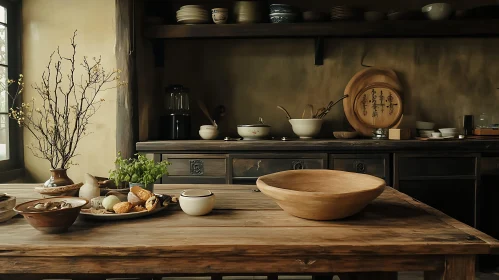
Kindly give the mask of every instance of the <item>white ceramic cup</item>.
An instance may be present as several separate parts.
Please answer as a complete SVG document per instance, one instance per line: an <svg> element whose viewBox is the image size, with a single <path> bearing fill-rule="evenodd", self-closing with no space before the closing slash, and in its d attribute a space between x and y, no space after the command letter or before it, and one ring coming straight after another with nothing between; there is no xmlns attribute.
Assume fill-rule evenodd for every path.
<svg viewBox="0 0 499 280"><path fill-rule="evenodd" d="M228 17L228 9L224 8L216 8L212 9L212 18L214 23L217 24L223 24L227 23Z"/></svg>
<svg viewBox="0 0 499 280"><path fill-rule="evenodd" d="M184 190L181 194L179 198L179 203L181 208L186 214L194 216L198 216L205 215L211 212L215 204L215 196L212 192L208 190L198 189L192 189L188 190Z"/></svg>
<svg viewBox="0 0 499 280"><path fill-rule="evenodd" d="M431 134L432 138L438 138L442 137L442 134L439 132L432 132Z"/></svg>

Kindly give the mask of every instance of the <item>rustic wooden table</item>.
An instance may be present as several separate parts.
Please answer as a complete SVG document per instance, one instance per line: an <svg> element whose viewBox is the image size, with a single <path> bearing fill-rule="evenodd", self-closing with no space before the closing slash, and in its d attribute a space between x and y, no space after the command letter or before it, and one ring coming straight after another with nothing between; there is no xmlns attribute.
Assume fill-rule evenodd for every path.
<svg viewBox="0 0 499 280"><path fill-rule="evenodd" d="M39 277L85 279L108 276L129 276L152 277L182 275L272 275L340 275L341 279L396 279L396 271L425 271L425 279L465 280L474 279L475 254L497 253L499 246L498 241L439 212L391 188L386 188L385 192L362 212L345 220L326 222L310 221L291 216L282 211L275 203L256 190L256 186L226 185L156 185L156 192L178 195L185 188L205 188L213 190L217 197L216 209L209 216L191 217L176 208L142 219L114 222L94 222L78 219L68 233L52 235L41 234L19 217L0 225L0 279L32 279L25 276ZM33 190L33 185L0 185L0 192L6 192L18 197L18 203L40 197Z"/></svg>

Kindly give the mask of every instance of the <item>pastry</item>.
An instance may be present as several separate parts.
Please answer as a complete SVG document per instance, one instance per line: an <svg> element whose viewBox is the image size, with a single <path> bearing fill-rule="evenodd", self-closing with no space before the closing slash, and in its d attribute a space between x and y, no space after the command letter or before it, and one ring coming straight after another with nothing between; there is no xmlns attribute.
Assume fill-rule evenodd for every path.
<svg viewBox="0 0 499 280"><path fill-rule="evenodd" d="M145 207L141 205L136 205L138 206L134 206L131 210L131 212L139 212L146 211L146 208Z"/></svg>
<svg viewBox="0 0 499 280"><path fill-rule="evenodd" d="M129 202L122 202L115 204L113 207L114 212L118 214L127 213L132 209L133 205Z"/></svg>
<svg viewBox="0 0 499 280"><path fill-rule="evenodd" d="M127 198L128 202L132 203L134 205L144 204L144 202L137 196L132 192L129 192Z"/></svg>
<svg viewBox="0 0 499 280"><path fill-rule="evenodd" d="M130 191L134 194L138 197L138 198L144 202L146 202L149 198L153 196L153 193L149 191L138 186L135 186L130 189Z"/></svg>
<svg viewBox="0 0 499 280"><path fill-rule="evenodd" d="M151 196L146 202L145 206L148 211L151 211L155 209L158 205L159 200L158 199L156 196Z"/></svg>

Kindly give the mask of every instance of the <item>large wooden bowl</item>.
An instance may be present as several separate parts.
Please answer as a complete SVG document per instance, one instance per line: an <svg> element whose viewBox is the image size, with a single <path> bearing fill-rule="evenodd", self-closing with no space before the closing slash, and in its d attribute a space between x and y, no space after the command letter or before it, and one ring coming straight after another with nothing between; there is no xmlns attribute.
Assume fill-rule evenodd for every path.
<svg viewBox="0 0 499 280"><path fill-rule="evenodd" d="M347 217L357 213L382 193L385 187L385 181L373 176L362 174L330 170L295 170L293 171L285 171L260 177L257 181L257 185L261 192L275 200L280 207L286 212L297 217L314 220L328 220L339 219Z"/></svg>

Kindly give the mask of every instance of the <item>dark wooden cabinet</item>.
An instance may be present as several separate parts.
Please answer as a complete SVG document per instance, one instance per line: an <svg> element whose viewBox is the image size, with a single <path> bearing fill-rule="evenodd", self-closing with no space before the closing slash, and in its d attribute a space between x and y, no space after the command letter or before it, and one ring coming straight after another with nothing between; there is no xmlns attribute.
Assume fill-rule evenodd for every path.
<svg viewBox="0 0 499 280"><path fill-rule="evenodd" d="M230 157L231 183L254 183L258 177L269 174L289 170L312 169L325 169L327 166L327 155L316 153L307 154L293 153L289 154L285 153L279 154L267 153L265 154L247 154L231 155Z"/></svg>
<svg viewBox="0 0 499 280"><path fill-rule="evenodd" d="M498 220L499 208L499 155L495 155L491 157L482 157L480 167L480 189L479 195L480 201L479 214L479 229L495 238L499 238L499 224ZM499 268L499 256L496 255L480 256L480 264L482 268L487 270Z"/></svg>
<svg viewBox="0 0 499 280"><path fill-rule="evenodd" d="M389 162L390 159L389 154L330 154L329 157L329 169L345 171L351 172L362 173L372 175L384 179L388 185L391 185L390 167Z"/></svg>
<svg viewBox="0 0 499 280"><path fill-rule="evenodd" d="M192 184L196 183L197 184L223 184L227 183L227 171L226 167L227 163L227 155L221 154L222 155L212 154L163 154L161 156L162 160L168 160L171 164L168 168L169 176L163 176L162 183Z"/></svg>
<svg viewBox="0 0 499 280"><path fill-rule="evenodd" d="M415 154L396 153L394 156L394 187L399 190L471 226L476 226L477 201L478 165L479 154L461 154L457 153L447 154L427 154L423 153Z"/></svg>

